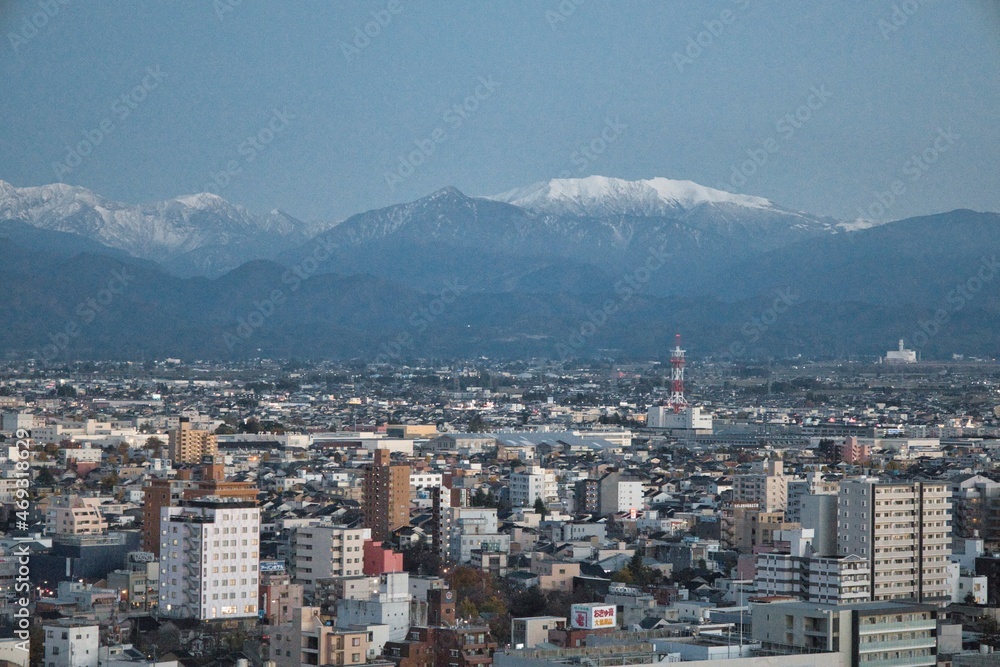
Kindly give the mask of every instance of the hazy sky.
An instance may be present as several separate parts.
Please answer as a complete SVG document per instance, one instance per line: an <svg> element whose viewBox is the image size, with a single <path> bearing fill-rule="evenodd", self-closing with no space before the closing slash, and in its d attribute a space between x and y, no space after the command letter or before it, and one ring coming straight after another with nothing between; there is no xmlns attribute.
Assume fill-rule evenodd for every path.
<svg viewBox="0 0 1000 667"><path fill-rule="evenodd" d="M890 219L959 208L1000 211L1000 4L994 1L878 0L846 3L746 0L655 2L572 0L479 2L384 0L369 2L258 2L251 0L108 2L85 0L24 0L0 4L0 179L22 186L62 181L134 204L208 189L259 212L277 207L303 219L329 219L417 198L450 184L469 194L492 194L560 175L600 174L631 179L665 176L767 197L787 207L844 218L857 218L862 210Z"/></svg>

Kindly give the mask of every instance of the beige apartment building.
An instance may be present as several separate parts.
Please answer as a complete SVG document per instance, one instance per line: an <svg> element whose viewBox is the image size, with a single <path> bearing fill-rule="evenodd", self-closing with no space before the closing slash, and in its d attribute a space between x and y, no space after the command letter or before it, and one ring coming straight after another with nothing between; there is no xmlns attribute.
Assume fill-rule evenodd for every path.
<svg viewBox="0 0 1000 667"><path fill-rule="evenodd" d="M951 549L951 495L949 485L941 483L882 483L865 480L842 481L838 501L838 553L842 556L857 555L870 560L871 601L908 600L931 603L943 603L950 600L951 594L947 571Z"/></svg>
<svg viewBox="0 0 1000 667"><path fill-rule="evenodd" d="M85 498L70 496L56 501L48 510L46 519L48 532L57 535L99 535L107 533L108 525L103 516L98 498Z"/></svg>
<svg viewBox="0 0 1000 667"><path fill-rule="evenodd" d="M193 429L189 420L182 417L176 430L171 431L169 435L169 456L174 463L201 463L204 456L213 457L217 454L217 439L214 433L206 430Z"/></svg>
<svg viewBox="0 0 1000 667"><path fill-rule="evenodd" d="M739 475L733 476L733 503L756 503L763 512L783 512L787 510L788 504L788 477L783 474L783 463L779 460L771 460L766 462L763 472Z"/></svg>

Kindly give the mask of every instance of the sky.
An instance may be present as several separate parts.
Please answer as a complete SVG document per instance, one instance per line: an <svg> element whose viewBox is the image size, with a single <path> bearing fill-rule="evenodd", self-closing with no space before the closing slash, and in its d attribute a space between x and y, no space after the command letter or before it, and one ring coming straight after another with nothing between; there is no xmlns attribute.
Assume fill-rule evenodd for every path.
<svg viewBox="0 0 1000 667"><path fill-rule="evenodd" d="M551 0L478 3L396 0L346 2L222 0L124 2L17 0L0 3L0 178L18 187L58 182L87 187L110 199L139 204L207 190L260 213L277 208L304 220L337 220L362 211L413 200L450 185L470 195L492 195L548 178L599 175L631 179L667 177L769 198L783 207L844 219L897 219L961 208L1000 211L1000 4L994 0L869 0L852 3L807 3L795 0L646 1Z"/></svg>

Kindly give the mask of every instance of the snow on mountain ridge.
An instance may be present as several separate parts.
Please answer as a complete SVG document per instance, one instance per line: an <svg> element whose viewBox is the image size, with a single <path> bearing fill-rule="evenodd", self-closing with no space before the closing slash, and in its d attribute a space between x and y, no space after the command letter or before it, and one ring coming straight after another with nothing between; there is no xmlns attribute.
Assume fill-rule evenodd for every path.
<svg viewBox="0 0 1000 667"><path fill-rule="evenodd" d="M511 190L488 198L512 204L538 212L553 214L567 214L583 216L630 215L662 215L687 210L703 204L727 204L750 208L763 209L775 208L770 201L763 198L726 192L685 180L674 180L660 177L635 181L599 176L590 176L582 179L554 179Z"/></svg>
<svg viewBox="0 0 1000 667"><path fill-rule="evenodd" d="M200 193L180 196L170 200L134 205L108 200L85 188L58 183L40 186L19 188L0 181L0 218L19 219L39 228L75 234L127 252L137 257L159 261L176 262L182 271L215 273L233 268L248 259L273 255L286 247L298 244L318 231L317 225L308 225L279 211L258 215L213 193Z"/></svg>

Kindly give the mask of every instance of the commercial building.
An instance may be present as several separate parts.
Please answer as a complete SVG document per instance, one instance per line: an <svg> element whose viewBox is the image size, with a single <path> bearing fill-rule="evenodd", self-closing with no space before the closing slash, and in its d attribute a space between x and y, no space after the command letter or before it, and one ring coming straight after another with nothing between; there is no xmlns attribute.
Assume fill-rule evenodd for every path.
<svg viewBox="0 0 1000 667"><path fill-rule="evenodd" d="M255 503L237 500L209 497L185 502L179 507L164 507L161 514L160 583L160 614L170 617L206 620L248 618L258 616L260 512Z"/></svg>
<svg viewBox="0 0 1000 667"><path fill-rule="evenodd" d="M690 406L684 408L677 412L670 406L652 406L647 413L647 427L652 428L659 428L684 431L701 434L712 434L713 420L711 414L704 413L700 407Z"/></svg>
<svg viewBox="0 0 1000 667"><path fill-rule="evenodd" d="M177 470L176 477L172 479L152 479L144 490L143 507L142 548L158 557L161 542L160 520L162 508L180 505L181 500L191 500L208 496L223 498L230 498L250 502L256 502L258 488L249 482L225 481L224 465L219 461L209 458L201 465Z"/></svg>

